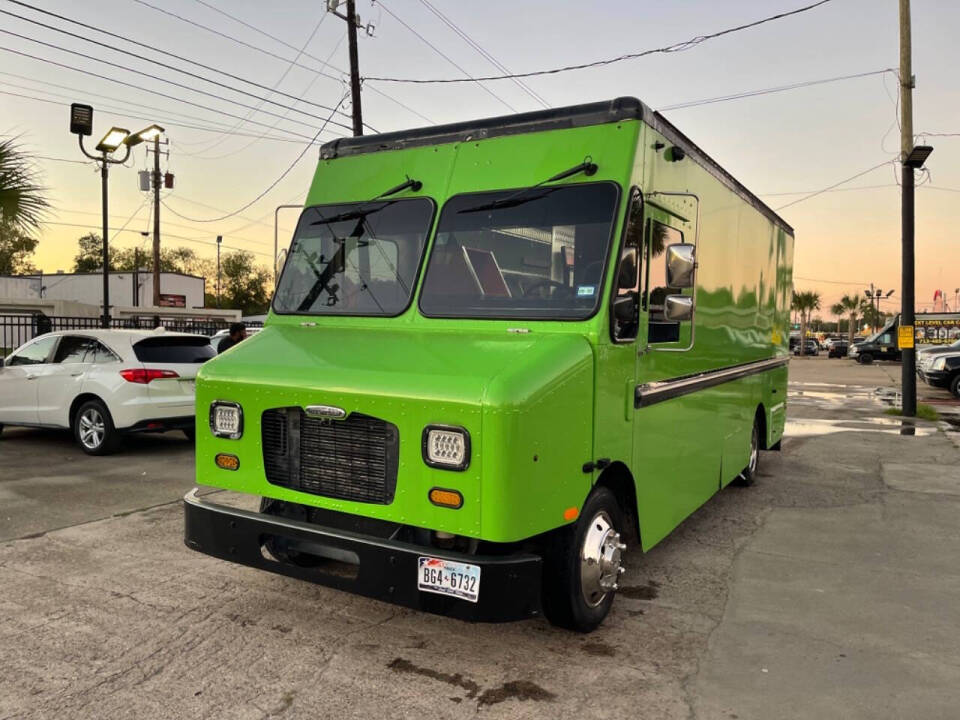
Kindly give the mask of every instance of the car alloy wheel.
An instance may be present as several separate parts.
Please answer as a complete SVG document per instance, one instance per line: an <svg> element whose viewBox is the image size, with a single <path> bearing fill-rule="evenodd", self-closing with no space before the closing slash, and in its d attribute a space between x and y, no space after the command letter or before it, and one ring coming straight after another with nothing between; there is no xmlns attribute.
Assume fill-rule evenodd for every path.
<svg viewBox="0 0 960 720"><path fill-rule="evenodd" d="M78 420L79 426L79 439L83 446L89 450L98 450L103 443L106 434L106 426L104 418L98 409L94 407L88 407L83 411Z"/></svg>

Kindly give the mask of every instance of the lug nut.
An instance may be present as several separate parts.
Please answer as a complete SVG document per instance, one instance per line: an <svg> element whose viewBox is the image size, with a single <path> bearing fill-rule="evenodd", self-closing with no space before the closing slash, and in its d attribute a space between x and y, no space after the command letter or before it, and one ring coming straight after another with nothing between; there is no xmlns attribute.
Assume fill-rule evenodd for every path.
<svg viewBox="0 0 960 720"><path fill-rule="evenodd" d="M621 566L621 567L618 568L618 576L624 574L626 570L625 568Z"/></svg>
<svg viewBox="0 0 960 720"><path fill-rule="evenodd" d="M626 550L627 546L623 543L618 543L617 545L617 549L621 551L622 551Z"/></svg>

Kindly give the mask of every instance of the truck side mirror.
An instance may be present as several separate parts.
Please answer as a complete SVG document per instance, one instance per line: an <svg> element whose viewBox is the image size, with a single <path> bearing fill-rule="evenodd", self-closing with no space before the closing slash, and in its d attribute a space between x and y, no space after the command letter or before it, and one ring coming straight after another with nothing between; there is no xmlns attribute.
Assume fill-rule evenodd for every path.
<svg viewBox="0 0 960 720"><path fill-rule="evenodd" d="M693 316L694 305L694 301L692 297L680 295L669 295L665 297L664 306L664 317L667 322L682 322L691 320Z"/></svg>
<svg viewBox="0 0 960 720"><path fill-rule="evenodd" d="M693 287L696 264L695 253L695 245L688 243L670 244L666 249L666 274L667 286L673 288L688 288Z"/></svg>
<svg viewBox="0 0 960 720"><path fill-rule="evenodd" d="M616 320L622 323L636 322L638 310L638 296L634 293L621 296L615 299L613 305L613 312Z"/></svg>

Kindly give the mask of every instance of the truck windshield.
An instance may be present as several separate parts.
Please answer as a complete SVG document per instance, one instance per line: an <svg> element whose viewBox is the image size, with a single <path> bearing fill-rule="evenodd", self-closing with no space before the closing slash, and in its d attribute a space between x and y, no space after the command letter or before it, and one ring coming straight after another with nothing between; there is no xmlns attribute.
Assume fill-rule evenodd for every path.
<svg viewBox="0 0 960 720"><path fill-rule="evenodd" d="M276 290L273 305L275 311L283 314L378 315L389 316L401 314L409 304L416 276L435 208L434 202L426 197L309 207L301 215L288 258Z"/></svg>
<svg viewBox="0 0 960 720"><path fill-rule="evenodd" d="M588 184L542 187L519 196L515 191L457 195L448 201L442 211L420 298L420 308L426 316L441 317L552 319L581 319L593 315L599 301L603 272L613 228L619 190L614 183L601 182Z"/></svg>

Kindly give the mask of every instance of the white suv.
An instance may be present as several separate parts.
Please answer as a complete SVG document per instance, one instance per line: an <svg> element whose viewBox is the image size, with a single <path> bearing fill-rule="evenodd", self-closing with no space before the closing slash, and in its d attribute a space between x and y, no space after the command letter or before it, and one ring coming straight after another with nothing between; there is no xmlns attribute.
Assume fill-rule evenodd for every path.
<svg viewBox="0 0 960 720"><path fill-rule="evenodd" d="M0 366L0 433L4 424L29 426L70 428L83 451L94 456L118 450L122 434L130 432L161 432L179 428L192 440L195 426L195 378L200 364L215 356L206 337L160 330L86 330L53 332L37 337L14 351Z"/></svg>

